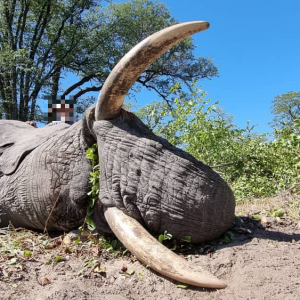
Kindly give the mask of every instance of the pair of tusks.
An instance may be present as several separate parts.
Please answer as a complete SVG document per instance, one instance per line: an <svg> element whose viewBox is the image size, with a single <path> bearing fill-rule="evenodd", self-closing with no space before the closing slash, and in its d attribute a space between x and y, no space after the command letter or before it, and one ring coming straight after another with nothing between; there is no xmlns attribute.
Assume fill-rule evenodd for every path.
<svg viewBox="0 0 300 300"><path fill-rule="evenodd" d="M138 44L127 53L119 62L111 72L103 86L97 102L95 114L96 120L106 120L113 119L119 116L124 99L128 91L143 71L157 58L174 45L189 36L197 32L205 30L209 27L209 23L201 21L195 21L174 25L155 33ZM162 245L153 237L134 219L128 216L120 210L116 208L108 208L105 212L106 219L111 229L128 250L132 252L140 261L159 273L173 279L190 285L209 288L224 288L227 286L218 279L201 268L197 268Z"/></svg>

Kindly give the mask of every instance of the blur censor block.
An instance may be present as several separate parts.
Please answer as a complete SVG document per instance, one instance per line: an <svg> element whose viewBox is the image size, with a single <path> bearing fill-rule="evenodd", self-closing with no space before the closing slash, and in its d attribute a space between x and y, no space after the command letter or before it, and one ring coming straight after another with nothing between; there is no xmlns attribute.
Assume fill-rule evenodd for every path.
<svg viewBox="0 0 300 300"><path fill-rule="evenodd" d="M74 96L69 96L69 99L65 99L65 96L59 96L55 97L49 96L44 96L44 100L48 100L48 112L44 113L44 122L45 120L48 124L50 123L59 122L63 122L67 123L71 125L71 124L75 123L76 99L75 101Z"/></svg>

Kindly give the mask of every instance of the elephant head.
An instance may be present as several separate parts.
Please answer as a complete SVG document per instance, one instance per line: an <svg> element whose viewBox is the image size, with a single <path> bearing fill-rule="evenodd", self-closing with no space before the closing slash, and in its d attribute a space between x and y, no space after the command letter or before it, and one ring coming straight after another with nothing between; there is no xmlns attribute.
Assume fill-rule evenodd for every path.
<svg viewBox="0 0 300 300"><path fill-rule="evenodd" d="M165 140L157 136L133 114L124 110L122 106L126 94L139 75L158 57L172 46L190 35L208 28L208 22L189 22L172 26L152 35L137 45L120 60L107 79L99 96L96 106L89 108L82 120L74 125L59 124L38 129L17 121L0 121L0 225L6 225L10 220L14 225L42 229L46 226L49 230L54 229L68 230L79 225L85 215L85 208L87 204L88 178L91 166L85 155L86 149L96 141L98 145L100 170L100 194L94 210L95 221L99 231L113 231L126 247L142 261L164 275L183 282L204 287L221 288L227 286L207 272L197 270L158 243L148 232L161 233L166 230L179 239L183 236L190 235L193 243L201 242L216 238L233 225L235 201L231 190L216 172L184 151L173 146Z"/></svg>

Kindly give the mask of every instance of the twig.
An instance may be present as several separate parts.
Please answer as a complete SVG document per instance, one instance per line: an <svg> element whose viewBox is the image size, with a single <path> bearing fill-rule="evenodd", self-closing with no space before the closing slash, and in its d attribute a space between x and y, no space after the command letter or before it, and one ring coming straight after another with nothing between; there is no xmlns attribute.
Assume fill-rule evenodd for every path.
<svg viewBox="0 0 300 300"><path fill-rule="evenodd" d="M54 210L54 208L55 208L58 201L59 200L60 192L59 193L55 202L51 210L51 211L48 216L45 223L44 229L44 233L47 233L47 225L50 218Z"/></svg>
<svg viewBox="0 0 300 300"><path fill-rule="evenodd" d="M229 162L231 163L226 163L213 166L210 167L212 168L217 168L233 165L237 163L235 162Z"/></svg>

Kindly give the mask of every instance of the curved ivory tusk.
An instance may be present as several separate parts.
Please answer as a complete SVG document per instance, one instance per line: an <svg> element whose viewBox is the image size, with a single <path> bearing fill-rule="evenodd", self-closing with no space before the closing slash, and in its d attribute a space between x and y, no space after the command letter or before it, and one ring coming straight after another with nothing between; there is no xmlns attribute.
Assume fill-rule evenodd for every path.
<svg viewBox="0 0 300 300"><path fill-rule="evenodd" d="M225 288L227 284L225 284L215 277L200 267L195 267L191 264L165 247L152 236L134 219L128 216L120 210L114 207L115 208L108 208L105 212L106 219L111 229L126 248L134 254L140 261L159 273L180 282L195 286L209 288Z"/></svg>
<svg viewBox="0 0 300 300"><path fill-rule="evenodd" d="M209 27L209 23L204 21L193 21L174 25L164 29L148 37L131 49L118 63L114 68L106 80L97 101L95 114L96 120L111 119L116 118L119 114L125 97L131 87L143 71L157 58L174 45L192 34L205 30Z"/></svg>

